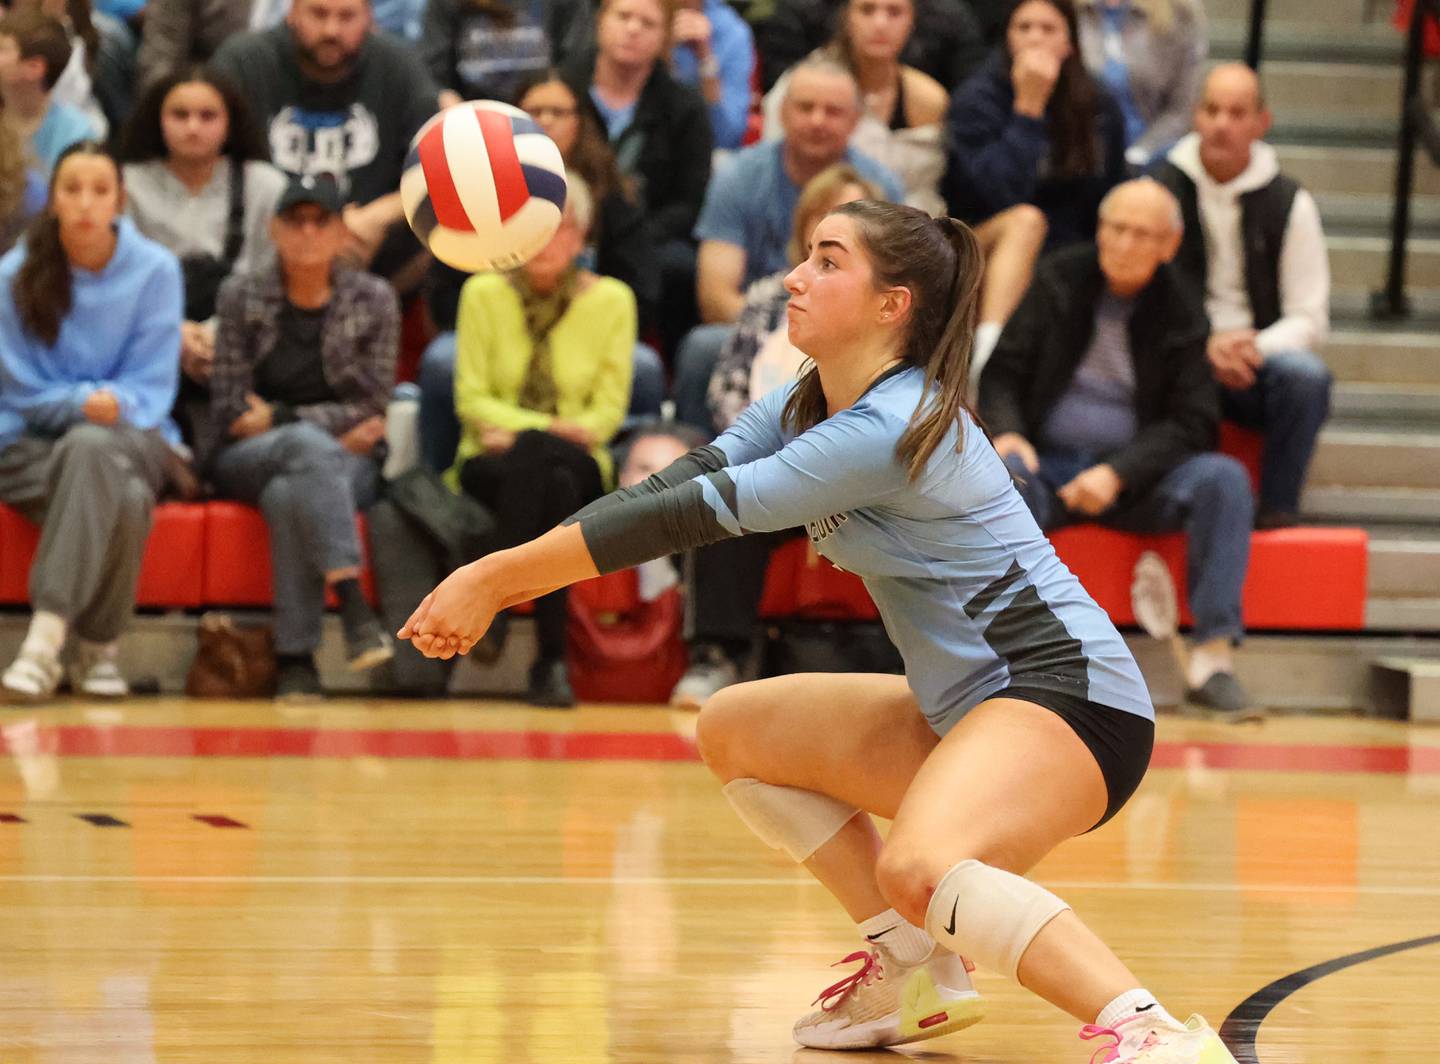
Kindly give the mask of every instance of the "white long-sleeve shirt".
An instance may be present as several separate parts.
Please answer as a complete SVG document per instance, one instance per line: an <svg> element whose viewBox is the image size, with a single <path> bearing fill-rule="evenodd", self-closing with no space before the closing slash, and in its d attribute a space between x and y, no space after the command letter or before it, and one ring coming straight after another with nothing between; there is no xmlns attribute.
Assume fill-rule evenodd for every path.
<svg viewBox="0 0 1440 1064"><path fill-rule="evenodd" d="M1207 255L1206 309L1214 332L1254 327L1244 270L1241 196L1269 184L1279 173L1278 158L1272 146L1259 141L1253 145L1249 166L1239 176L1223 184L1214 181L1200 161L1200 135L1192 133L1183 138L1168 155L1171 162L1195 181ZM1317 350L1328 336L1330 279L1327 248L1315 199L1302 188L1296 194L1286 226L1279 265L1280 319L1259 333L1255 344L1264 356L1285 350Z"/></svg>

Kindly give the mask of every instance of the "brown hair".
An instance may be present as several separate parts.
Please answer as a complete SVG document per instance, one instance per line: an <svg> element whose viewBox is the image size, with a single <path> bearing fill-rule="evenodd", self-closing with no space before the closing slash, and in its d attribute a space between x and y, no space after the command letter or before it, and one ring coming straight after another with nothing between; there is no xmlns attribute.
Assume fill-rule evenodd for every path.
<svg viewBox="0 0 1440 1064"><path fill-rule="evenodd" d="M27 168L25 147L13 126L0 115L0 219L11 219L21 210L27 184Z"/></svg>
<svg viewBox="0 0 1440 1064"><path fill-rule="evenodd" d="M871 265L876 290L903 287L911 292L911 308L900 358L906 364L924 370L927 401L920 402L896 446L896 457L906 465L909 479L916 480L953 425L958 428L957 451L965 437L959 422L962 411L979 422L966 399L972 343L978 316L983 256L971 228L952 218L935 219L913 207L872 200L845 203L828 213L852 218L860 247ZM813 364L802 375L785 406L782 422L790 432L803 432L828 416L817 368Z"/></svg>
<svg viewBox="0 0 1440 1064"><path fill-rule="evenodd" d="M8 36L14 40L22 60L42 58L47 66L43 81L44 91L51 92L71 59L72 48L66 29L61 22L36 10L17 9L0 19L0 36Z"/></svg>
<svg viewBox="0 0 1440 1064"><path fill-rule="evenodd" d="M817 222L822 210L843 188L854 185L862 190L861 198L880 200L885 198L884 190L875 183L863 177L852 164L838 163L827 167L805 184L793 213L793 229L786 249L791 263L799 263L807 257L806 245L810 235L804 222Z"/></svg>
<svg viewBox="0 0 1440 1064"><path fill-rule="evenodd" d="M83 155L114 159L102 144L93 140L84 140L71 145L62 152L51 174L47 206L30 225L25 238L26 249L23 261L12 283L12 293L24 330L49 347L55 345L64 317L71 311L73 295L73 277L69 259L61 241L59 221L53 210L54 193L61 170L71 156ZM119 164L115 163L117 186L122 178Z"/></svg>
<svg viewBox="0 0 1440 1064"><path fill-rule="evenodd" d="M848 21L857 0L847 0L836 21L834 35L824 48L825 53L837 59L858 78L858 66L855 56L854 43L851 38ZM902 52L915 32L917 13L915 7L915 0L906 0L911 9L911 30L902 46ZM897 64L904 66L903 61L897 56Z"/></svg>
<svg viewBox="0 0 1440 1064"><path fill-rule="evenodd" d="M1091 175L1099 169L1101 157L1097 126L1099 89L1083 62L1075 0L1033 0L1049 5L1059 13L1066 24L1072 52L1062 63L1047 110L1046 123L1052 147L1050 161L1056 175L1063 178ZM1015 11L1032 0L1019 0L1009 18L1013 20ZM1009 52L1007 38L1006 57L1013 63L1014 58Z"/></svg>
<svg viewBox="0 0 1440 1064"><path fill-rule="evenodd" d="M620 171L599 114L587 91L578 87L554 67L521 81L514 98L516 107L535 88L553 83L563 85L574 101L577 111L578 128L576 140L568 158L564 160L566 167L580 174L588 184L597 208L614 191L618 191L628 200L635 202L637 198L632 182Z"/></svg>

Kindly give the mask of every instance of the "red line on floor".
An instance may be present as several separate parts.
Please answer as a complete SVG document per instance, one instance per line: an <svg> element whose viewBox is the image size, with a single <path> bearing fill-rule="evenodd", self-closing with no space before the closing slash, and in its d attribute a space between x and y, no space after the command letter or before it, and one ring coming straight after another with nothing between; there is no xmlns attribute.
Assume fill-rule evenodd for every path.
<svg viewBox="0 0 1440 1064"><path fill-rule="evenodd" d="M114 725L41 725L16 751L0 733L0 750L22 756L40 754L70 757L169 757L336 758L369 757L387 759L587 761L693 761L699 759L692 741L674 733L309 729ZM1440 747L1314 745L1310 744L1158 743L1151 763L1154 768L1440 775Z"/></svg>

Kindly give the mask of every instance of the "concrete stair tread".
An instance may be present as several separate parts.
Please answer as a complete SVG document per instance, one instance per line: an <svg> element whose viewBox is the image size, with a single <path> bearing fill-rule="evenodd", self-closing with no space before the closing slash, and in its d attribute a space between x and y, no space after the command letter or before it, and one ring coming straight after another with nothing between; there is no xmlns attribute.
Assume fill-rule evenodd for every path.
<svg viewBox="0 0 1440 1064"><path fill-rule="evenodd" d="M1384 21L1348 24L1311 19L1305 21L1281 19L1273 16L1267 20L1264 35L1264 63L1290 61L1363 64L1400 63L1404 54L1404 36ZM1248 20L1215 17L1210 24L1211 55L1213 59L1237 59L1243 57L1248 39ZM1330 0L1311 0L1328 4Z"/></svg>
<svg viewBox="0 0 1440 1064"><path fill-rule="evenodd" d="M1380 597L1368 599L1366 607L1366 629L1379 631L1433 632L1440 631L1440 597L1422 598L1401 598Z"/></svg>
<svg viewBox="0 0 1440 1064"><path fill-rule="evenodd" d="M1440 488L1426 488L1318 483L1309 486L1303 495L1301 510L1308 523L1321 524L1390 523L1440 522Z"/></svg>
<svg viewBox="0 0 1440 1064"><path fill-rule="evenodd" d="M1315 192L1315 196L1327 237L1354 236L1385 238L1388 242L1394 211L1394 194L1364 194L1344 192ZM1418 193L1411 196L1411 238L1440 239L1440 195Z"/></svg>

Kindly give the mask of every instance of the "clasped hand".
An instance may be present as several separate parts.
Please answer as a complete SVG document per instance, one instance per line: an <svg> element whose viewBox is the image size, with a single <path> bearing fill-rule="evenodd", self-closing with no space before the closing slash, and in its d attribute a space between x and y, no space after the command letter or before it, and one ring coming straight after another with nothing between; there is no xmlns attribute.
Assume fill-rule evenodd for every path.
<svg viewBox="0 0 1440 1064"><path fill-rule="evenodd" d="M483 559L455 570L424 599L397 633L398 638L410 641L425 657L445 659L468 653L485 634L502 605L493 588L493 581L487 580Z"/></svg>

